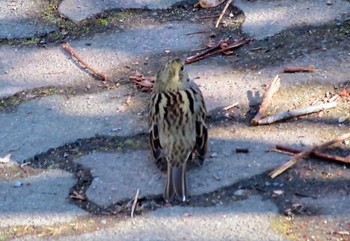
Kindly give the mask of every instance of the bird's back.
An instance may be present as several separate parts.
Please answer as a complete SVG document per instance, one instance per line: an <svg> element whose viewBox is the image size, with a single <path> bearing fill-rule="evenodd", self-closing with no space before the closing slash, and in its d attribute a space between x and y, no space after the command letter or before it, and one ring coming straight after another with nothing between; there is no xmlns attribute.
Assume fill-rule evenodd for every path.
<svg viewBox="0 0 350 241"><path fill-rule="evenodd" d="M152 97L154 109L159 113L151 116L154 116L153 123L157 125L159 136L159 140L165 156L172 164L174 166L178 167L186 160L193 149L195 145L196 139L195 125L196 121L194 107L194 94L189 90L180 90L178 91L165 92L159 93L155 93L153 97Z"/></svg>

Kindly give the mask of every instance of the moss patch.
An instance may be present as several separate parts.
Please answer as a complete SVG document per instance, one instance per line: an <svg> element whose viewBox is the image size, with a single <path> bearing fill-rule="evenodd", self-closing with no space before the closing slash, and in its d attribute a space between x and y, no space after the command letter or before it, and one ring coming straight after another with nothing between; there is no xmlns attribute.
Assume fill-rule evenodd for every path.
<svg viewBox="0 0 350 241"><path fill-rule="evenodd" d="M53 224L54 225L43 225L39 226L31 225L21 225L13 226L5 228L0 228L0 241L12 240L13 239L31 236L34 236L44 238L54 238L60 236L77 235L83 233L91 232L115 225L111 217L106 217L102 218L98 217L91 217L91 216L87 218L85 217L79 217L70 222Z"/></svg>

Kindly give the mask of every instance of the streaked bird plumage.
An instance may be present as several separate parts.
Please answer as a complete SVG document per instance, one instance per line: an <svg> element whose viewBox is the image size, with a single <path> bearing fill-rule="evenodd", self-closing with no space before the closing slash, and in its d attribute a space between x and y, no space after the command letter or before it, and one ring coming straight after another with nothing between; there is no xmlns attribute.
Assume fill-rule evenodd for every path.
<svg viewBox="0 0 350 241"><path fill-rule="evenodd" d="M153 89L149 106L149 115L150 147L155 160L158 165L166 163L167 167L167 178L164 193L164 199L171 202L174 198L186 201L186 166L187 162L193 160L196 153L201 163L207 151L207 145L208 133L205 121L207 112L202 94L199 88L189 77L187 73L184 69L184 62L177 58L167 61L167 63L159 70Z"/></svg>

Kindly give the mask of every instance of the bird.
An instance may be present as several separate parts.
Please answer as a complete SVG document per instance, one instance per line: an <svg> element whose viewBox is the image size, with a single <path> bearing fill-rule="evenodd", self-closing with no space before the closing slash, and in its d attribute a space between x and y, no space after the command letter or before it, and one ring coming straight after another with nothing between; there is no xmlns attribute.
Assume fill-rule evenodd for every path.
<svg viewBox="0 0 350 241"><path fill-rule="evenodd" d="M196 156L199 161L198 163L202 165L208 148L208 128L206 124L207 111L203 95L199 87L194 81L190 79L188 74L184 67L185 63L179 58L174 58L167 61L158 71L149 102L149 139L151 152L157 165L166 165L166 180L163 197L166 202L171 202L175 199L183 202L187 201L186 184L186 165L188 161L193 161Z"/></svg>

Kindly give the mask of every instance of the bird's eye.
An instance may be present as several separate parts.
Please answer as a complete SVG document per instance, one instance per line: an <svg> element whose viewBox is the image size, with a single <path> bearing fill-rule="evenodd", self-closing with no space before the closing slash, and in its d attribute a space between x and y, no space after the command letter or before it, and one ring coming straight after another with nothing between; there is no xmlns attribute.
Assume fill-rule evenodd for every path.
<svg viewBox="0 0 350 241"><path fill-rule="evenodd" d="M184 66L182 65L180 68L181 72L182 71L184 70Z"/></svg>

